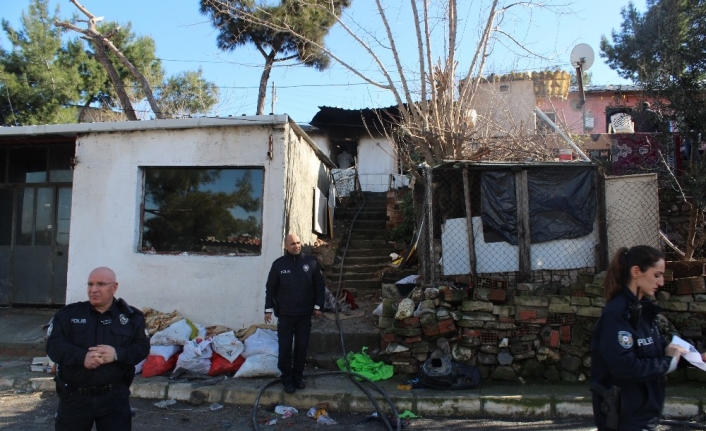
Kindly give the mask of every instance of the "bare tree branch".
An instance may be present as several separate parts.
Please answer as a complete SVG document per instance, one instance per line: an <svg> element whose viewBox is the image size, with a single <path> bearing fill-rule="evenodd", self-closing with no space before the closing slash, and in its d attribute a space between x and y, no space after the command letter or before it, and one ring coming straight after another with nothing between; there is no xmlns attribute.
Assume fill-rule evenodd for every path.
<svg viewBox="0 0 706 431"><path fill-rule="evenodd" d="M67 22L56 22L56 25L62 27L81 33L89 38L98 56L99 51L105 52L105 48L108 48L127 69L140 84L149 104L157 119L163 119L164 117L154 97L149 83L142 73L137 70L134 66L114 44L110 41L108 37L103 35L97 30L96 23L104 18L102 17L96 17L92 14L76 0L70 0L88 19L87 21L88 29L81 29ZM134 119L128 114L128 118L132 120L137 120L128 97L127 102L123 99L127 97L124 87L120 79L116 82L111 74L110 68L114 68L108 59L110 66L102 61L101 62L110 76L125 112L132 111Z"/></svg>

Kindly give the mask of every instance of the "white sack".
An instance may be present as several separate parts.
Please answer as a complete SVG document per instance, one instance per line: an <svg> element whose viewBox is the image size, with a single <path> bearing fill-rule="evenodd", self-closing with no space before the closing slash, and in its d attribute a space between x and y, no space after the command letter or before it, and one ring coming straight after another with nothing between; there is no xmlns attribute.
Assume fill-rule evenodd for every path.
<svg viewBox="0 0 706 431"><path fill-rule="evenodd" d="M183 346L179 345L171 345L167 346L163 345L152 345L150 348L150 355L161 356L167 361L174 355L180 352Z"/></svg>
<svg viewBox="0 0 706 431"><path fill-rule="evenodd" d="M210 345L211 341L210 339L199 342L195 340L188 342L184 347L183 351L177 360L176 367L185 369L194 373L202 374L206 374L209 372L211 364L212 349Z"/></svg>
<svg viewBox="0 0 706 431"><path fill-rule="evenodd" d="M161 331L155 333L150 340L151 345L185 345L192 339L205 337L206 331L205 327L195 323L191 322L198 330L196 337L191 338L192 327L187 319L183 319L178 321Z"/></svg>
<svg viewBox="0 0 706 431"><path fill-rule="evenodd" d="M141 374L143 366L143 365L146 361L146 358L145 358L135 366L135 374Z"/></svg>
<svg viewBox="0 0 706 431"><path fill-rule="evenodd" d="M268 329L258 328L252 335L245 340L242 355L245 358L256 355L265 354L278 357L278 348L277 331Z"/></svg>
<svg viewBox="0 0 706 431"><path fill-rule="evenodd" d="M259 377L279 377L281 373L277 365L278 361L278 357L267 354L257 354L247 358L235 375L234 378Z"/></svg>
<svg viewBox="0 0 706 431"><path fill-rule="evenodd" d="M245 348L244 344L235 336L234 331L230 331L212 337L212 347L214 351L232 363L244 350Z"/></svg>

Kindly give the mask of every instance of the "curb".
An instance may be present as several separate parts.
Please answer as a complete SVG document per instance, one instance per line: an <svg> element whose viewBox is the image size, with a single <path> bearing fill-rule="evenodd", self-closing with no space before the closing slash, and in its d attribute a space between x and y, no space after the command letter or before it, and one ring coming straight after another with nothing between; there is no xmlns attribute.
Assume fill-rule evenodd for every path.
<svg viewBox="0 0 706 431"><path fill-rule="evenodd" d="M538 419L580 417L585 418L592 417L592 402L586 386L572 387L556 385L540 385L533 388L506 386L461 391L422 389L408 391L398 390L394 381L376 382L393 401L399 413L408 410L422 416L469 417L504 417ZM280 404L306 410L320 402L328 402L330 411L370 414L374 408L367 396L344 376L307 376L307 389L286 395L277 384L263 392L259 401L261 409ZM205 396L204 402L252 406L260 392L273 379L229 379L212 386L193 387L191 383L171 382L165 377L142 379L138 377L131 387L132 397L159 400L171 399L188 402L194 390L201 391ZM671 419L691 419L705 412L706 394L700 389L700 395L680 396L668 396L664 408L664 417ZM0 378L0 388L20 388L32 391L55 391L53 377ZM391 413L385 398L370 388L379 404L387 413ZM527 392L521 394L507 395L508 392ZM534 389L542 394L530 393Z"/></svg>

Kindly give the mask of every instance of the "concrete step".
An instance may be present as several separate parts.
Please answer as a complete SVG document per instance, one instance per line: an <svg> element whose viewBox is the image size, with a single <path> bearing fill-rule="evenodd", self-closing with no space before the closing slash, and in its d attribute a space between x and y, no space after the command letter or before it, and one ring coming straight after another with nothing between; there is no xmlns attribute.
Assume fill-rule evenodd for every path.
<svg viewBox="0 0 706 431"><path fill-rule="evenodd" d="M349 211L335 212L335 217L340 219L347 220L351 220L357 215L356 222L363 220L380 220L387 221L387 216L386 209L382 207L382 210L363 210L358 213L356 209L356 211Z"/></svg>
<svg viewBox="0 0 706 431"><path fill-rule="evenodd" d="M386 226L386 219L378 219L374 220L366 219L357 219L353 225L353 232L361 230L385 230Z"/></svg>
<svg viewBox="0 0 706 431"><path fill-rule="evenodd" d="M312 358L307 361L308 365L313 358L313 364L317 362L331 364L327 366L319 365L321 368L332 369L330 366L335 366L335 361L342 356L341 338L339 332L330 331L322 332L312 329L310 339L308 353ZM344 326L344 338L346 349L350 352L360 352L363 347L367 346L369 352L379 347L381 338L379 331L375 330L360 332L346 331Z"/></svg>
<svg viewBox="0 0 706 431"><path fill-rule="evenodd" d="M349 247L346 253L346 259L353 257L381 257L385 256L389 258L390 250L382 248L369 249L359 248L355 248Z"/></svg>
<svg viewBox="0 0 706 431"><path fill-rule="evenodd" d="M387 231L383 229L362 229L354 227L351 233L351 240L385 240L387 237Z"/></svg>
<svg viewBox="0 0 706 431"><path fill-rule="evenodd" d="M384 249L391 252L395 250L393 243L389 243L384 240L377 240L355 239L351 239L348 245L349 249L372 249L376 248L380 249ZM345 241L341 241L341 247L345 246Z"/></svg>
<svg viewBox="0 0 706 431"><path fill-rule="evenodd" d="M342 274L342 278L344 281L349 280L374 280L380 278L378 274L379 270L368 272L345 272ZM338 282L339 275L339 271L335 271L337 272L333 272L327 277L330 282L329 285L331 286Z"/></svg>
<svg viewBox="0 0 706 431"><path fill-rule="evenodd" d="M389 256L369 257L371 256L355 257L346 256L343 267L346 268L353 266L369 265L376 266L380 266L386 264L390 262ZM335 264L331 267L340 267L340 264Z"/></svg>
<svg viewBox="0 0 706 431"><path fill-rule="evenodd" d="M372 290L379 291L381 290L381 280L354 280L344 279L342 283L343 288L347 289L351 288L360 291L368 291Z"/></svg>
<svg viewBox="0 0 706 431"><path fill-rule="evenodd" d="M381 263L377 264L356 264L348 262L347 258L343 268L344 279L348 273L369 273L378 271L387 265ZM334 274L338 274L340 270L340 264L335 264L331 266L329 273Z"/></svg>

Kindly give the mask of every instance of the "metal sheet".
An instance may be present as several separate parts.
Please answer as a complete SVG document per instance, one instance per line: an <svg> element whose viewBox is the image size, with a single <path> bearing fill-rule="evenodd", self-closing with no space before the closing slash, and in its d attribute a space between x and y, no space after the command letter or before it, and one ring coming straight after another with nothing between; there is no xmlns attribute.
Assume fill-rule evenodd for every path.
<svg viewBox="0 0 706 431"><path fill-rule="evenodd" d="M13 266L12 301L14 305L25 304L51 304L51 289L53 266L53 247L16 246L14 250Z"/></svg>
<svg viewBox="0 0 706 431"><path fill-rule="evenodd" d="M51 295L51 303L55 305L66 304L67 275L68 269L68 246L57 246L54 255L52 284Z"/></svg>
<svg viewBox="0 0 706 431"><path fill-rule="evenodd" d="M10 247L4 246L0 246L0 305L8 305L10 300L11 286L10 272L11 268L11 255L12 255Z"/></svg>

